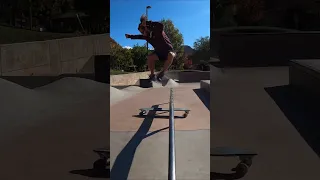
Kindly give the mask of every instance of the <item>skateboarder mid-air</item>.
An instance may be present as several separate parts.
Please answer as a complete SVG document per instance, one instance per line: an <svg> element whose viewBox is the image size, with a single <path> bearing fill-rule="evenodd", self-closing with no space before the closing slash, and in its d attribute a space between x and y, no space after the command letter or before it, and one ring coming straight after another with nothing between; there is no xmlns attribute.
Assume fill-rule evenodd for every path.
<svg viewBox="0 0 320 180"><path fill-rule="evenodd" d="M142 35L133 35L125 34L126 38L135 39L141 39L145 40L149 43L154 47L154 49L153 53L149 54L147 57L147 61L148 67L151 72L149 79L153 81L156 80L161 81L161 80L164 75L164 74L169 68L175 56L175 54L173 51L173 47L169 39L165 33L164 30L164 26L163 24L159 22L147 21L147 20L146 16L142 15L140 19L141 24L140 22L138 29ZM155 68L155 62L156 60L160 60L160 61L164 62L163 69L156 75L154 74Z"/></svg>

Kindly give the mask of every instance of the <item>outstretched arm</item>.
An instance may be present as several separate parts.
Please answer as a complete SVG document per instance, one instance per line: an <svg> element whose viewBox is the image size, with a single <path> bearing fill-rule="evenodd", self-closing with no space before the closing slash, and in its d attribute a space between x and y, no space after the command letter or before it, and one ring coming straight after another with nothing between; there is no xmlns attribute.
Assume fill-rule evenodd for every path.
<svg viewBox="0 0 320 180"><path fill-rule="evenodd" d="M144 40L147 38L145 36L141 35L132 35L126 34L126 38L135 39L140 39Z"/></svg>

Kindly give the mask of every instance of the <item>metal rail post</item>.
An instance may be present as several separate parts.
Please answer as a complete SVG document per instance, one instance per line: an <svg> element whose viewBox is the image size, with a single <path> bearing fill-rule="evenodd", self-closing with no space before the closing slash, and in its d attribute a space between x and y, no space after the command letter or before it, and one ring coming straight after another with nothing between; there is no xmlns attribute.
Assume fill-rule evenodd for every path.
<svg viewBox="0 0 320 180"><path fill-rule="evenodd" d="M173 88L170 88L170 95L169 114L169 165L168 180L176 180L175 161L175 132L174 113L174 103L173 92Z"/></svg>

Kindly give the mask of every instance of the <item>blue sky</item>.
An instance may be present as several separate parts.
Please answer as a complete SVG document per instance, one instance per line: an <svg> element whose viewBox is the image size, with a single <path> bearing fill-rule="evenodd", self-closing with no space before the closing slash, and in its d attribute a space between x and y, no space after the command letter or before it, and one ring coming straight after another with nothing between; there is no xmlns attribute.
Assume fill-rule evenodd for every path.
<svg viewBox="0 0 320 180"><path fill-rule="evenodd" d="M125 39L125 34L140 34L137 28L140 21L140 16L146 12L146 6L151 6L152 8L148 10L148 20L159 21L164 18L172 20L176 28L178 28L184 39L184 44L193 47L193 43L200 37L210 36L210 0L110 0L110 29L111 37L123 47L127 46L131 47L135 45L135 44L144 45L146 41L140 40Z"/></svg>

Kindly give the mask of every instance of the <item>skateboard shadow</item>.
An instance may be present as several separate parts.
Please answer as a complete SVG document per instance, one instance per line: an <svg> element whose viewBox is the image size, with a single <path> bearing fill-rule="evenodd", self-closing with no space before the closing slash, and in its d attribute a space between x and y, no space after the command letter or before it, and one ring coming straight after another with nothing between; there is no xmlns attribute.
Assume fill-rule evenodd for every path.
<svg viewBox="0 0 320 180"><path fill-rule="evenodd" d="M317 155L320 157L320 145L319 141L320 137L320 133L319 129L320 125L320 113L318 103L320 99L315 96L311 95L310 93L299 90L288 85L284 86L279 86L275 87L265 88L266 91L275 102L285 115L287 118L300 134Z"/></svg>
<svg viewBox="0 0 320 180"><path fill-rule="evenodd" d="M207 92L202 89L193 89L193 90L195 93L206 107L209 111L210 109L210 93Z"/></svg>
<svg viewBox="0 0 320 180"><path fill-rule="evenodd" d="M135 153L137 148L143 140L143 139L155 134L167 128L165 128L149 133L148 133L153 122L155 114L155 112L150 111L145 118L141 125L137 131L126 145L118 155L115 160L113 166L111 170L111 179L124 180L128 179L128 177L131 167ZM152 108L157 108L160 106L158 105L153 105Z"/></svg>
<svg viewBox="0 0 320 180"><path fill-rule="evenodd" d="M84 176L94 178L110 178L110 169L107 169L103 171L99 171L92 169L83 169L81 170L74 170L70 171L71 174L75 174Z"/></svg>

